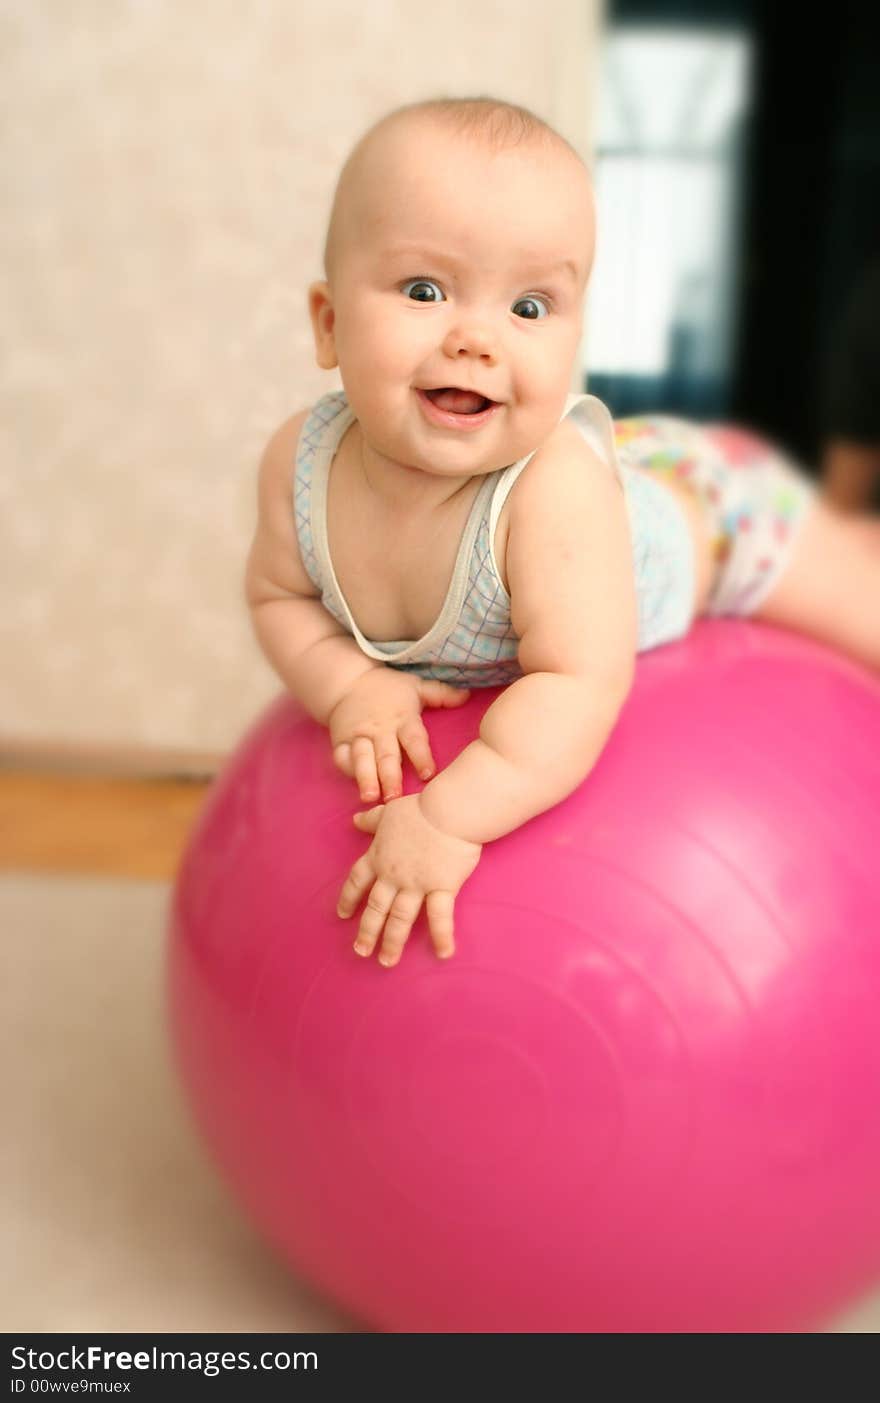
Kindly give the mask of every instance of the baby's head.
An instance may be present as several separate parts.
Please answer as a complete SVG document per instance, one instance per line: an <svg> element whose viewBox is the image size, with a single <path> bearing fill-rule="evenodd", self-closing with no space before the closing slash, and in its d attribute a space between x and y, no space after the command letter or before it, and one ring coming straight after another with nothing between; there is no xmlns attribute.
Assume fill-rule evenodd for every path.
<svg viewBox="0 0 880 1403"><path fill-rule="evenodd" d="M492 471L537 448L563 413L581 333L583 297L594 252L591 184L583 162L563 138L530 112L488 99L430 101L397 110L371 128L346 161L338 183L325 248L325 280L311 285L309 296L318 363L325 368L339 367L347 397L369 445L388 459L432 473L464 475Z"/></svg>

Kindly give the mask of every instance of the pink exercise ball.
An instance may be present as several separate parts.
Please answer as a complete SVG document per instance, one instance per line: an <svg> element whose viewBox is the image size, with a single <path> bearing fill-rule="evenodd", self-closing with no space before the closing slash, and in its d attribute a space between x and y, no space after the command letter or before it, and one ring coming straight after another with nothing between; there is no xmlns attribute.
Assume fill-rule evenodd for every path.
<svg viewBox="0 0 880 1403"><path fill-rule="evenodd" d="M176 1056L197 1120L222 1169L265 1236L301 1274L369 1327L396 1332L736 1332L819 1330L878 1279L880 1263L880 684L857 665L796 637L750 623L701 623L686 640L640 657L634 690L595 771L569 800L486 849L457 903L457 954L447 963L434 957L421 919L398 967L388 971L352 953L356 924L335 917L337 890L368 840L351 825L356 789L333 768L326 733L285 697L250 732L214 787L178 875L168 968ZM460 710L425 713L438 764L446 765L473 736L495 692L478 693Z"/></svg>

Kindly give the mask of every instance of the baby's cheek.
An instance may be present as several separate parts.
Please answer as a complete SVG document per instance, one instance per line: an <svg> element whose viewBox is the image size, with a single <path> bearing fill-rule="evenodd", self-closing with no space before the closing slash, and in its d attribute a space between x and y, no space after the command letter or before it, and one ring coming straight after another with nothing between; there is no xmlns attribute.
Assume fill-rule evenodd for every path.
<svg viewBox="0 0 880 1403"><path fill-rule="evenodd" d="M555 387L533 387L529 395L523 402L515 418L517 441L513 458L519 458L532 451L547 440L557 427L564 413L565 395L560 397Z"/></svg>
<svg viewBox="0 0 880 1403"><path fill-rule="evenodd" d="M570 384L572 365L572 353L567 344L560 345L558 339L552 340L548 339L548 344L530 348L530 353L522 374L517 377L523 392L523 397L542 409L551 422L557 422L563 410ZM536 334L535 343L540 340Z"/></svg>

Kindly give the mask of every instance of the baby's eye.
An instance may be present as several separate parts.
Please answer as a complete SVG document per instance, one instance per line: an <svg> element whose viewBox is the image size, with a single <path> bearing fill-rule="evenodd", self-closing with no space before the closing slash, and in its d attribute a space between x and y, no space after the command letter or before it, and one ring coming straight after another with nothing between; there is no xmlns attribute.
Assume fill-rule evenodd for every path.
<svg viewBox="0 0 880 1403"><path fill-rule="evenodd" d="M443 292L435 282L427 279L416 279L405 283L402 288L403 293L413 300L428 303L439 302L445 300Z"/></svg>
<svg viewBox="0 0 880 1403"><path fill-rule="evenodd" d="M549 314L549 306L545 299L538 296L528 296L517 300L513 305L511 310L518 316L524 319L541 319Z"/></svg>

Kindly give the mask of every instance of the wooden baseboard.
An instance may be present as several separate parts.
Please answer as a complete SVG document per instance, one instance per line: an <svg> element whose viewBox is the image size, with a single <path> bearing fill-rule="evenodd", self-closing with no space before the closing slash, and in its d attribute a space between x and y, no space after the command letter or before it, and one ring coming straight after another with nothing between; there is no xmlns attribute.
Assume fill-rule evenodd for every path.
<svg viewBox="0 0 880 1403"><path fill-rule="evenodd" d="M101 876L171 879L208 789L208 783L190 775L182 780L156 776L119 776L73 773L40 773L22 770L0 772L0 872L72 873Z"/></svg>
<svg viewBox="0 0 880 1403"><path fill-rule="evenodd" d="M223 753L165 748L34 741L0 738L0 769L41 774L202 780L213 778L228 758Z"/></svg>

